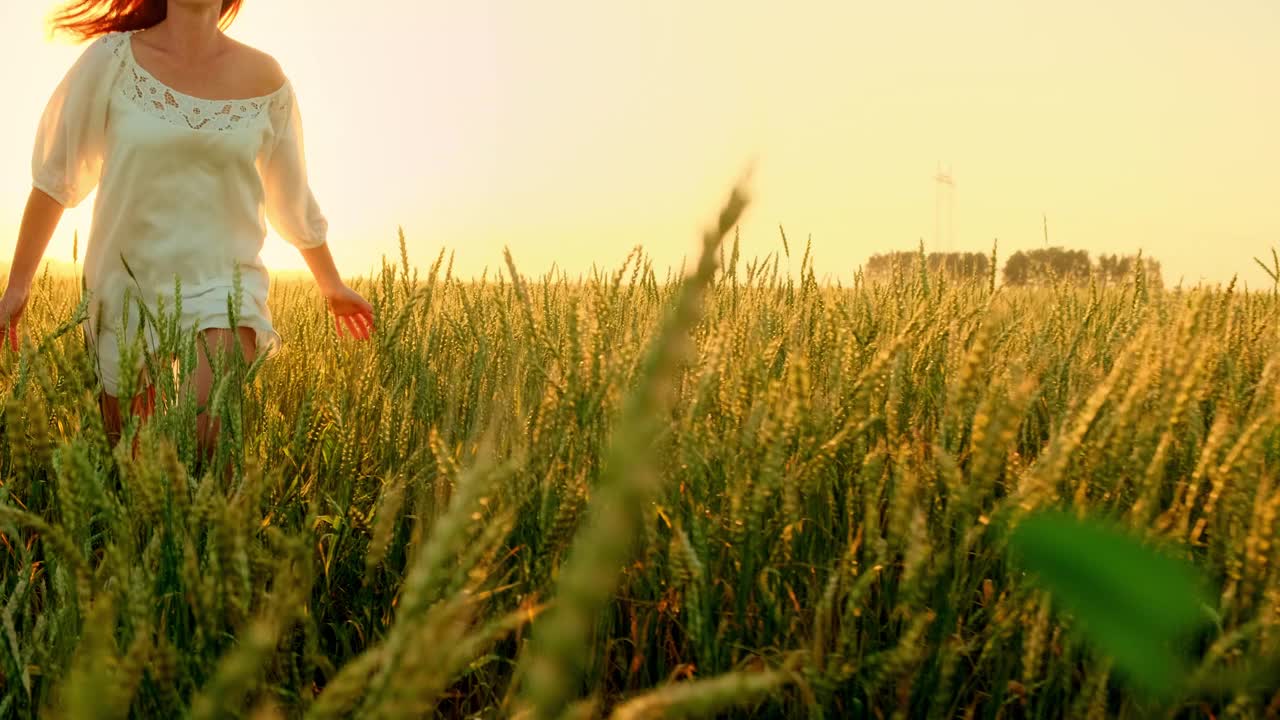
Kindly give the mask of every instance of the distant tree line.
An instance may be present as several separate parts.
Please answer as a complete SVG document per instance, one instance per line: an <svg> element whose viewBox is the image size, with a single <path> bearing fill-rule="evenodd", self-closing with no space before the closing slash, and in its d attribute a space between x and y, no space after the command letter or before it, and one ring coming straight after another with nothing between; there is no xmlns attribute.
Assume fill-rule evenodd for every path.
<svg viewBox="0 0 1280 720"><path fill-rule="evenodd" d="M1162 285L1161 264L1154 258L1136 255L1129 255L1123 256L1112 254L1105 254L1098 257L1098 268L1100 273L1105 279L1118 282L1135 274L1139 262L1143 263L1144 274L1149 285L1157 287Z"/></svg>
<svg viewBox="0 0 1280 720"><path fill-rule="evenodd" d="M1050 247L1036 250L1016 252L1007 259L1003 271L1004 284L1014 286L1045 285L1057 282L1084 283L1094 277L1100 284L1123 283L1135 277L1140 263L1142 268L1145 283L1150 287L1158 287L1162 285L1161 265L1156 259L1139 255L1102 254L1094 262L1084 250L1070 250L1060 247Z"/></svg>
<svg viewBox="0 0 1280 720"><path fill-rule="evenodd" d="M1087 251L1051 247L1016 252L1005 261L1002 274L1004 284L1012 286L1033 286L1060 283L1087 283L1092 278L1101 284L1124 283L1134 278L1141 262L1145 282L1150 288L1162 285L1161 265L1156 259L1139 255L1102 254L1094 261ZM988 278L992 271L992 256L981 253L965 252L933 253L923 255L930 272L943 272L957 278ZM922 256L920 252L901 251L871 255L864 268L864 275L870 279L890 278L896 269L913 268Z"/></svg>

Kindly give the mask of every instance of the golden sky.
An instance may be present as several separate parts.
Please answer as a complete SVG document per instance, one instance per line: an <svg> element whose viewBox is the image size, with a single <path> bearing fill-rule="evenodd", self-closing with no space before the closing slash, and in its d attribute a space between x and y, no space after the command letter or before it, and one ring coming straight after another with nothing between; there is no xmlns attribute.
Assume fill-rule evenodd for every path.
<svg viewBox="0 0 1280 720"><path fill-rule="evenodd" d="M777 224L784 224L794 247L811 233L820 273L847 280L869 254L934 242L936 171L940 162L955 175L954 247L988 252L998 236L1002 254L1043 245L1041 213L1047 214L1051 242L1095 252L1147 252L1164 261L1166 280L1224 281L1237 271L1256 288L1263 278L1251 261L1280 243L1280 5L1273 0L1208 3L1193 0L920 2L652 0L643 3L387 0L360 3L249 0L230 34L276 55L295 84L303 110L313 187L331 222L331 247L344 273L360 274L397 253L395 226L405 226L412 258L425 267L442 246L457 251L456 268L467 274L500 267L506 244L525 273L617 266L635 244L643 244L661 265L679 265L741 171L754 159L754 205L742 227L744 254L762 256L779 248ZM0 120L0 254L8 261L30 181L29 158L35 124L49 94L81 49L47 37L42 21L55 6L42 0L0 1L5 100ZM90 202L64 219L49 256L70 260L73 228L87 234ZM296 251L272 237L264 254L273 269L303 267Z"/></svg>

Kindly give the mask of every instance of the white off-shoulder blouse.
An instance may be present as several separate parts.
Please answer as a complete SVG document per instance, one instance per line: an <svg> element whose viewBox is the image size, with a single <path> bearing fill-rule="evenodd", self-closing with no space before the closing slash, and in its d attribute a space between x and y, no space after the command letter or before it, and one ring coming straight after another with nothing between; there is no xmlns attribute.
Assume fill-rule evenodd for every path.
<svg viewBox="0 0 1280 720"><path fill-rule="evenodd" d="M137 302L174 311L175 287L180 287L180 321L186 330L229 328L228 309L236 266L241 272L242 298L237 325L254 329L260 350L273 351L280 346L267 305L269 277L260 257L268 221L287 241L303 249L325 244L328 225L308 184L299 107L289 80L270 95L236 100L208 100L185 95L160 83L140 66L132 55L132 33L113 33L93 41L59 84L40 120L33 156L33 185L66 207L76 207L96 187L98 191L85 256L84 283L91 299L87 335L96 357L104 391L118 396L122 377L120 346L141 335L153 351L158 337L142 318Z"/></svg>

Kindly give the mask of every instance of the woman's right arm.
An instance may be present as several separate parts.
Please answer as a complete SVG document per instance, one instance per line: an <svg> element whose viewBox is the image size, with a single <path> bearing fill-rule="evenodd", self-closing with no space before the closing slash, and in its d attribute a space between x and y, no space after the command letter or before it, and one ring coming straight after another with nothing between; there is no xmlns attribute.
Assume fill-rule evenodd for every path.
<svg viewBox="0 0 1280 720"><path fill-rule="evenodd" d="M18 351L18 325L26 306L30 289L45 251L64 211L63 206L43 191L33 188L25 209L5 290L0 299L0 329L5 330L11 350Z"/></svg>
<svg viewBox="0 0 1280 720"><path fill-rule="evenodd" d="M33 189L28 199L6 288L0 299L0 331L6 332L11 350L17 350L17 327L27 303L28 294L42 258L64 209L78 206L96 186L101 172L110 94L115 75L123 67L117 51L129 35L114 33L98 39L88 46L54 91L43 112L37 130L32 159Z"/></svg>

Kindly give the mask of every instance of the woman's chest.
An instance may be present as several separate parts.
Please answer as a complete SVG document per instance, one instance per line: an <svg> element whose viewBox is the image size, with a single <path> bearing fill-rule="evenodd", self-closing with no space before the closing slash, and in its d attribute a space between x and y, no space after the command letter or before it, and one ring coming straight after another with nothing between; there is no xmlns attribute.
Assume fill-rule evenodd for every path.
<svg viewBox="0 0 1280 720"><path fill-rule="evenodd" d="M149 153L163 154L169 159L188 157L214 163L256 163L271 142L274 133L268 115L271 109L267 101L217 101L201 100L177 94L151 79L126 69L120 75L111 94L107 126L108 152Z"/></svg>

